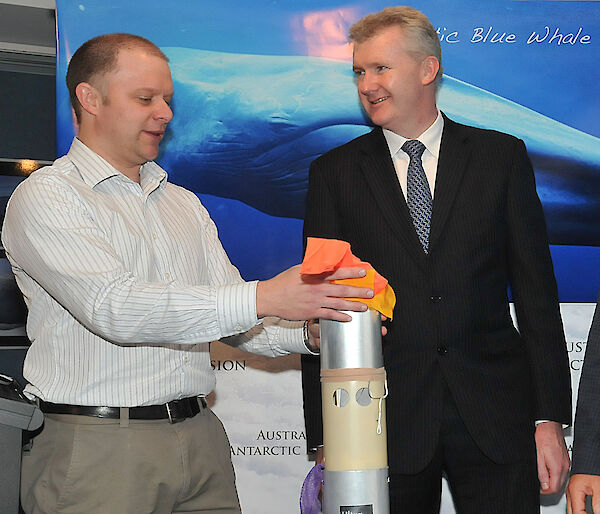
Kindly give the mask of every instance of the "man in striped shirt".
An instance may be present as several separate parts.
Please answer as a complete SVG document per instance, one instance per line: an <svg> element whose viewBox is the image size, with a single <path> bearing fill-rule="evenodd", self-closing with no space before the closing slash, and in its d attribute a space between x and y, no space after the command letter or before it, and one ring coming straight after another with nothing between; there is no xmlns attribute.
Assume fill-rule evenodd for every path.
<svg viewBox="0 0 600 514"><path fill-rule="evenodd" d="M222 248L210 216L194 194L167 181L167 174L153 161L172 115L173 84L166 56L153 43L135 35L111 34L88 40L72 57L66 78L79 130L68 153L46 168L37 171L17 188L8 206L1 238L29 310L27 330L31 343L24 366L28 394L39 399L47 420L30 453L23 457L22 500L25 512L129 513L142 512L240 512L228 443L223 427L203 399L216 385L210 365L209 343L218 339L245 350L272 356L318 349L318 332L297 320L328 318L344 321L350 318L337 310L366 310L366 305L344 299L349 297L368 298L372 290L328 283L330 279L360 277L365 271L347 269L319 280L305 281L296 266L267 281L244 282Z"/></svg>

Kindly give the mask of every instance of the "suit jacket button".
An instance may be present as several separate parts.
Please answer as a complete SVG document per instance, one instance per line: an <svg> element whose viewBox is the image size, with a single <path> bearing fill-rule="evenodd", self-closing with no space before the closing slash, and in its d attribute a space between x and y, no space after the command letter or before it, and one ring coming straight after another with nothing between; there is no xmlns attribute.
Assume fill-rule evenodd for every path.
<svg viewBox="0 0 600 514"><path fill-rule="evenodd" d="M442 297L438 295L433 295L430 297L430 301L433 303L439 303L442 301Z"/></svg>
<svg viewBox="0 0 600 514"><path fill-rule="evenodd" d="M448 350L447 349L445 346L438 346L437 349L438 354L442 356L446 354Z"/></svg>

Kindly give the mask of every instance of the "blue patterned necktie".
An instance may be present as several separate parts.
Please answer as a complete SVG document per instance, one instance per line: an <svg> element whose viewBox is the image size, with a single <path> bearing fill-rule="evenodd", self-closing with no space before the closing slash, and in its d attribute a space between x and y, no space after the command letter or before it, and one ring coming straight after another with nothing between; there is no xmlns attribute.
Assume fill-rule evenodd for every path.
<svg viewBox="0 0 600 514"><path fill-rule="evenodd" d="M432 209L432 196L422 163L421 157L426 147L419 140L408 140L402 145L402 150L407 153L410 159L407 175L407 203L414 226L425 253L429 252L428 251L430 224Z"/></svg>

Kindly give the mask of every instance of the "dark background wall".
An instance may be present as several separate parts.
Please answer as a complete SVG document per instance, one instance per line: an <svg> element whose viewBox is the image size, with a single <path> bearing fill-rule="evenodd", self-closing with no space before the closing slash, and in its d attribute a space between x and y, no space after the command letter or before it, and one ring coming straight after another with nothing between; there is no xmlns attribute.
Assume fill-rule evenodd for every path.
<svg viewBox="0 0 600 514"><path fill-rule="evenodd" d="M55 76L32 73L5 71L0 71L0 158L9 159L29 159L47 161L52 161L55 157L56 140L55 89Z"/></svg>
<svg viewBox="0 0 600 514"><path fill-rule="evenodd" d="M55 126L55 89L56 37L55 8L53 0L5 1L0 0L0 162L11 162L21 159L48 161L54 160L56 143ZM3 165L0 174L8 174L7 165Z"/></svg>

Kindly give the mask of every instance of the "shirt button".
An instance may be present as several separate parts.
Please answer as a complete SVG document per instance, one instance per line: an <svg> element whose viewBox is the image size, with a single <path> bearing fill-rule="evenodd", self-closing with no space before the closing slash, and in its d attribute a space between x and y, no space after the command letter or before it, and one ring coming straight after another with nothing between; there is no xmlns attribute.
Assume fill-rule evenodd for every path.
<svg viewBox="0 0 600 514"><path fill-rule="evenodd" d="M157 239L157 235L158 234L154 233L153 232L152 237L155 241Z"/></svg>
<svg viewBox="0 0 600 514"><path fill-rule="evenodd" d="M442 301L442 297L438 295L432 295L430 298L431 302L434 303L439 303Z"/></svg>
<svg viewBox="0 0 600 514"><path fill-rule="evenodd" d="M168 273L165 273L164 275L166 279L170 279L171 276L170 273L166 272Z"/></svg>
<svg viewBox="0 0 600 514"><path fill-rule="evenodd" d="M242 328L239 324L234 327L236 331L241 332L242 330Z"/></svg>
<svg viewBox="0 0 600 514"><path fill-rule="evenodd" d="M183 360L186 364L187 363L189 362L189 357L187 356L185 356Z"/></svg>
<svg viewBox="0 0 600 514"><path fill-rule="evenodd" d="M447 349L445 346L438 346L437 349L438 354L442 356L446 355L448 350Z"/></svg>

